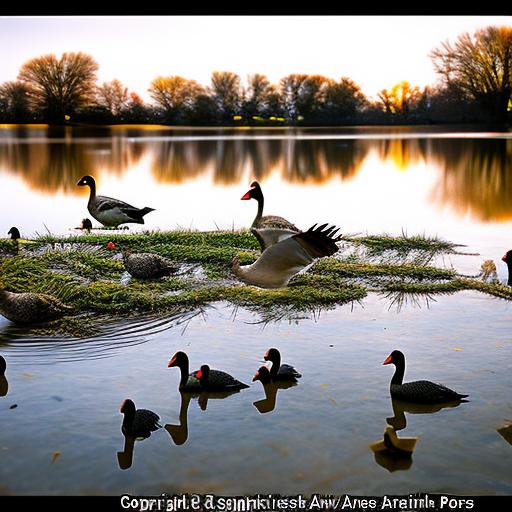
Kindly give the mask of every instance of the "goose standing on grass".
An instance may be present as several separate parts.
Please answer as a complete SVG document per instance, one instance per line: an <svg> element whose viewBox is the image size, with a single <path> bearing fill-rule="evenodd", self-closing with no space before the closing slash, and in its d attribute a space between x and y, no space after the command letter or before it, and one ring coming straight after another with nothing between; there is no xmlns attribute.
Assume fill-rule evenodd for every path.
<svg viewBox="0 0 512 512"><path fill-rule="evenodd" d="M302 376L293 366L286 364L281 364L281 355L278 349L274 348L269 348L264 356L264 361L272 361L272 366L270 370L270 376L273 381L289 381L296 382L298 378Z"/></svg>
<svg viewBox="0 0 512 512"><path fill-rule="evenodd" d="M151 279L158 278L170 275L174 273L178 270L178 266L167 259L157 254L149 253L123 253L123 259L126 270L134 277L140 279Z"/></svg>
<svg viewBox="0 0 512 512"><path fill-rule="evenodd" d="M0 287L0 313L12 322L19 324L28 324L41 323L53 320L59 318L72 311L73 308L64 304L57 298L48 294L27 292L28 293L18 293L10 292Z"/></svg>
<svg viewBox="0 0 512 512"><path fill-rule="evenodd" d="M195 377L199 380L202 390L209 391L232 391L248 388L249 386L241 382L225 372L217 370L211 370L208 365L202 365L199 370L195 372Z"/></svg>
<svg viewBox="0 0 512 512"><path fill-rule="evenodd" d="M503 261L507 264L508 272L508 279L507 284L512 287L512 250L510 250L502 257L502 261Z"/></svg>
<svg viewBox="0 0 512 512"><path fill-rule="evenodd" d="M454 401L463 399L470 395L460 394L442 385L424 380L402 383L405 371L405 356L400 350L395 350L384 360L383 365L394 364L396 368L390 384L390 391L392 398L408 402L425 403L437 403Z"/></svg>
<svg viewBox="0 0 512 512"><path fill-rule="evenodd" d="M262 251L283 239L301 231L296 226L280 216L263 216L264 198L261 187L257 181L252 181L250 188L240 199L243 200L255 199L258 204L258 208L256 216L251 226L251 231L258 241Z"/></svg>
<svg viewBox="0 0 512 512"><path fill-rule="evenodd" d="M78 181L77 186L89 186L90 190L90 195L87 207L91 215L102 224L108 227L117 227L121 224L130 223L144 224L143 216L155 209L147 207L140 209L133 206L120 200L104 196L96 195L96 186L94 178L89 175L85 175Z"/></svg>
<svg viewBox="0 0 512 512"><path fill-rule="evenodd" d="M232 263L232 271L241 280L249 284L264 288L278 288L285 287L293 276L312 263L315 259L333 255L338 251L337 241L341 240L341 235L335 236L338 230L335 226L325 228L329 225L325 224L317 227L315 223L309 230L295 234L265 249L259 258L250 265L240 266L239 256L235 256Z"/></svg>
<svg viewBox="0 0 512 512"><path fill-rule="evenodd" d="M134 402L130 399L125 399L121 406L120 411L124 416L122 426L122 431L125 436L129 436L135 438L146 438L150 436L152 432L157 430L162 427L159 423L160 417L155 413L146 409L136 409Z"/></svg>

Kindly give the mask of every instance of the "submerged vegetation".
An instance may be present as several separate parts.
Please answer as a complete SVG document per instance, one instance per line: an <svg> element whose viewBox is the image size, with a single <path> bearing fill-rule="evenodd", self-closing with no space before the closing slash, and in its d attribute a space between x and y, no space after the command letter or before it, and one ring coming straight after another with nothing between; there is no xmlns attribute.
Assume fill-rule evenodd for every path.
<svg viewBox="0 0 512 512"><path fill-rule="evenodd" d="M305 272L294 277L287 288L268 290L242 284L231 274L231 260L237 254L244 265L258 258L257 242L250 232L208 232L176 231L172 232L147 232L140 234L87 234L70 237L41 236L35 240L21 242L19 250L10 239L0 241L0 285L11 291L20 292L29 291L51 293L77 311L77 317L54 322L55 329L76 331L82 317L88 324L91 314L105 314L114 316L153 313L164 315L199 308L218 301L226 301L259 312L263 319L290 318L320 309L362 300L370 292L382 294L398 307L409 300L433 300L434 295L473 290L512 301L512 289L506 286L459 275L453 268L441 268L430 264L435 256L446 254L464 254L457 251L457 245L438 239L403 235L398 237L382 236L345 237L336 256L319 260ZM167 257L180 264L180 270L174 275L156 280L145 281L131 278L124 269L123 252L153 252Z"/></svg>

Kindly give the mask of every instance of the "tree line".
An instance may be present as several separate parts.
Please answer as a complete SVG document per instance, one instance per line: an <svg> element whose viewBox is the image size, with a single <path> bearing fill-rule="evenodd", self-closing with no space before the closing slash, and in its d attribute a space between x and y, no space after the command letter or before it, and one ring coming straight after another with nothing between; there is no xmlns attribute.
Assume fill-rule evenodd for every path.
<svg viewBox="0 0 512 512"><path fill-rule="evenodd" d="M97 85L98 65L92 56L80 52L63 54L60 59L53 54L36 57L23 64L16 80L0 83L0 122L43 122L52 124L81 123L111 124L116 123L157 123L179 125L323 125L397 123L477 123L482 122L503 123L510 122L512 115L512 27L489 27L472 33L461 34L454 43L444 42L429 55L440 78L437 84L421 89L405 80L379 92L376 100L367 99L356 82L345 76L337 80L320 75L290 74L273 85L264 74L249 75L244 86L240 75L227 71L214 71L208 87L181 76L160 76L151 81L148 91L153 103L146 103L117 79Z"/></svg>

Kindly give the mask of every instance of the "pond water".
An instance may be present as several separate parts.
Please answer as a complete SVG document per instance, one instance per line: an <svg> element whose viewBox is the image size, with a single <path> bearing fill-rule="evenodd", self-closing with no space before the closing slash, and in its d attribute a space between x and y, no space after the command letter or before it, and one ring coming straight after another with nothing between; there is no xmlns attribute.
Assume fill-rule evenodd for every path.
<svg viewBox="0 0 512 512"><path fill-rule="evenodd" d="M223 494L296 493L406 494L417 491L462 494L512 494L512 432L505 427L512 422L512 303L470 291L423 301L409 301L398 307L387 298L372 293L362 301L292 321L262 322L258 314L223 303L175 317L130 320L99 319L99 334L83 339L36 336L0 317L0 352L7 360L6 381L0 383L0 494L148 494L194 492ZM96 176L99 193L123 199L135 205L154 207L143 226L130 226L130 232L145 229L229 229L249 226L257 210L254 201L239 201L254 178L262 183L266 212L282 215L304 229L317 222L334 222L346 233L437 235L465 245L479 256L445 257L443 263L464 272L476 272L485 258L495 260L501 280L508 274L500 256L512 246L512 134L421 128L226 130L211 129L193 130L158 127L64 128L2 126L0 132L0 237L16 224L27 238L39 233L67 234L87 215L87 194L75 184L84 173ZM466 403L437 410L409 410L389 398L389 381L394 371L381 363L393 349L401 349L407 356L406 380L430 379L471 395ZM207 362L252 386L228 397L188 397L178 392L179 371L166 365L177 349L187 351L194 369ZM250 381L270 346L280 348L284 361L295 365L303 375L298 384L266 398L262 383ZM163 426L148 439L125 445L118 406L126 398L159 414ZM383 437L386 420L394 416L400 437L415 437L418 441L411 459L401 462L375 454L369 446Z"/></svg>

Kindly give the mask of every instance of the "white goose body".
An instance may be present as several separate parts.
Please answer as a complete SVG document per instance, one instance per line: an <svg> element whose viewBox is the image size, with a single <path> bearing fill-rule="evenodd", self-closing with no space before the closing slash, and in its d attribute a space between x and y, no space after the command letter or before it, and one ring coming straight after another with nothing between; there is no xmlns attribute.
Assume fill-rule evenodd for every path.
<svg viewBox="0 0 512 512"><path fill-rule="evenodd" d="M341 238L334 236L338 230L334 226L324 230L327 224L318 227L312 226L308 231L294 234L265 249L259 258L250 265L240 266L237 256L233 261L233 272L240 279L249 284L264 288L280 288L285 287L293 276L311 264L318 258L334 254L338 249L336 242Z"/></svg>

